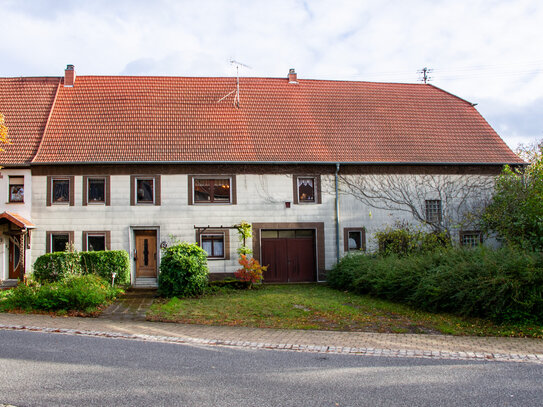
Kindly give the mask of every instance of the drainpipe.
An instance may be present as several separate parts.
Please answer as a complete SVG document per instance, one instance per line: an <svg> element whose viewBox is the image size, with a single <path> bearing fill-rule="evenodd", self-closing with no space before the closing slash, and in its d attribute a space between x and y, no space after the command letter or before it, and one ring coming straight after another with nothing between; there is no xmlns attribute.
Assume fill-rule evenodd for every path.
<svg viewBox="0 0 543 407"><path fill-rule="evenodd" d="M340 164L336 162L335 183L335 211L336 233L336 248L337 264L340 260L340 227L339 223L340 217L339 208L340 210L339 203L338 180L338 175L340 168Z"/></svg>

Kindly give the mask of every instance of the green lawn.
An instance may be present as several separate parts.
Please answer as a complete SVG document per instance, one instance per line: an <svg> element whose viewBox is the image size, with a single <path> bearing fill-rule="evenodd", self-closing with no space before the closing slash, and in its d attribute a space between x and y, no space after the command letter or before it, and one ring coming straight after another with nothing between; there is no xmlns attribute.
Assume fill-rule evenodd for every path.
<svg viewBox="0 0 543 407"><path fill-rule="evenodd" d="M199 298L182 299L156 300L147 314L147 320L212 325L221 325L289 329L307 329L399 333L435 333L459 335L510 336L523 336L543 338L543 326L499 326L483 320L463 318L444 314L435 314L416 310L404 305L391 302L334 290L324 285L310 284L299 285L265 285L252 290L233 290L223 289L214 294L205 295Z"/></svg>

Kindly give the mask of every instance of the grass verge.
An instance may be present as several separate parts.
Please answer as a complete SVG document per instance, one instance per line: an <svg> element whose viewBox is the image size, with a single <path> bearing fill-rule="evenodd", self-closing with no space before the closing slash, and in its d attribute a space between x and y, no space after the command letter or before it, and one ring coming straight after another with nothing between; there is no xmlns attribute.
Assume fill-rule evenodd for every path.
<svg viewBox="0 0 543 407"><path fill-rule="evenodd" d="M213 293L196 298L156 300L147 314L147 319L153 321L266 328L330 330L393 333L427 333L461 335L494 336L509 336L543 338L543 326L497 325L485 320L472 318L464 318L447 314L437 314L416 310L405 305L392 302L335 290L323 285L313 284L293 285L265 285L252 290L235 290L222 288Z"/></svg>

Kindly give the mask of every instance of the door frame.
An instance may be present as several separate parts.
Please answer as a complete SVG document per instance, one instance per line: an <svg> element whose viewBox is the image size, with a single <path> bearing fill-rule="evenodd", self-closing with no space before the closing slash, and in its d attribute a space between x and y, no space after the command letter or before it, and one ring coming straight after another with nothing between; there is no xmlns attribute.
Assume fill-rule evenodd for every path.
<svg viewBox="0 0 543 407"><path fill-rule="evenodd" d="M316 282L325 282L325 245L324 222L286 222L284 223L253 223L253 253L255 258L260 262L262 258L261 241L261 230L286 230L307 229L311 229L315 230L314 240L315 250L316 278Z"/></svg>
<svg viewBox="0 0 543 407"><path fill-rule="evenodd" d="M129 226L129 254L131 265L131 285L134 286L136 282L136 263L134 259L134 251L136 247L136 240L135 242L136 231L155 231L156 235L157 265L157 281L158 283L158 278L160 262L161 258L160 245L160 226Z"/></svg>
<svg viewBox="0 0 543 407"><path fill-rule="evenodd" d="M7 274L8 280L14 280L21 279L25 273L26 259L22 256L26 256L26 248L25 244L26 244L24 235L19 235L17 239L23 239L23 251L20 250L21 245L18 246L19 250L19 276L15 278L11 278L12 271L15 275L14 265L15 255L15 249L17 246L12 240L8 234L8 270ZM20 263L22 259L22 264Z"/></svg>

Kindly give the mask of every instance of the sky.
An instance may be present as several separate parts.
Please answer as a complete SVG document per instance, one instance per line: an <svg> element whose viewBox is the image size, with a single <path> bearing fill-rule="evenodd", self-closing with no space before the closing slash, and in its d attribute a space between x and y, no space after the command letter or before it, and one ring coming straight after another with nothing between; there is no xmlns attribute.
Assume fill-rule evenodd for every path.
<svg viewBox="0 0 543 407"><path fill-rule="evenodd" d="M0 0L2 19L0 30L0 77L37 76L63 76L66 64L74 64L77 75L236 76L236 66L231 60L238 61L239 76L264 77L286 77L290 68L295 68L299 79L316 79L385 82L420 83L422 67L430 68L430 83L477 105L479 111L511 148L543 139L543 2L539 0L304 0L232 0L226 1L136 0Z"/></svg>

